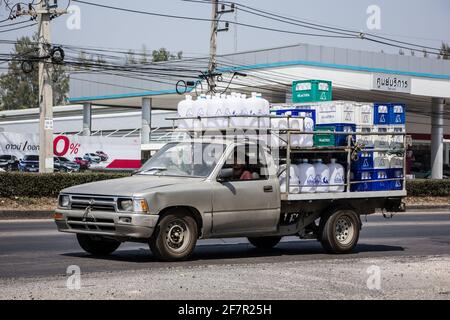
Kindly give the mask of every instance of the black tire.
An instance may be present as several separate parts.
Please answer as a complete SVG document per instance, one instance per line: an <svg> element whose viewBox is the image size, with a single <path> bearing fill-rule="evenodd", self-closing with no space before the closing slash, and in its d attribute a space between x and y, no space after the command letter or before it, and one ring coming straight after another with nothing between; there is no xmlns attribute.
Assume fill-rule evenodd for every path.
<svg viewBox="0 0 450 320"><path fill-rule="evenodd" d="M270 249L276 246L280 241L282 237L272 236L274 237L249 237L248 240L252 245L260 249Z"/></svg>
<svg viewBox="0 0 450 320"><path fill-rule="evenodd" d="M84 234L77 234L77 239L79 244L83 250L93 255L107 255L113 253L121 244L121 242L114 240L110 239L106 239L99 236L92 236Z"/></svg>
<svg viewBox="0 0 450 320"><path fill-rule="evenodd" d="M319 230L319 239L323 247L328 253L339 254L344 254L352 252L358 242L361 225L360 218L353 210L347 209L339 209L334 211L322 218L321 218Z"/></svg>
<svg viewBox="0 0 450 320"><path fill-rule="evenodd" d="M194 218L188 214L183 212L177 213L169 213L161 218L149 242L150 249L159 260L168 261L179 261L188 259L194 250L198 236L198 227Z"/></svg>

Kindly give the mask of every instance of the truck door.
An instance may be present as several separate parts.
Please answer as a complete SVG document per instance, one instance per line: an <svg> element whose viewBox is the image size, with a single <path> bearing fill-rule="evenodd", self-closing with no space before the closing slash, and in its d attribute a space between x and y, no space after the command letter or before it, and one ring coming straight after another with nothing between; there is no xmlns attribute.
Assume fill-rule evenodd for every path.
<svg viewBox="0 0 450 320"><path fill-rule="evenodd" d="M213 182L213 209L212 234L217 235L247 235L276 231L279 218L280 206L279 184L275 174L270 174L267 160L271 159L264 147L251 143L235 146L228 154L221 170Z"/></svg>

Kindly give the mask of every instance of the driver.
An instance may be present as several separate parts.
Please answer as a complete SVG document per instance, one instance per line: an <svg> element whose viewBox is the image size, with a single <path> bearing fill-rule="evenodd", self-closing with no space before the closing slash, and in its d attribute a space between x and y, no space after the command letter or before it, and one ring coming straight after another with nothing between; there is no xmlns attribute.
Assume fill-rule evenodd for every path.
<svg viewBox="0 0 450 320"><path fill-rule="evenodd" d="M242 161L236 152L234 155L233 168L233 180L250 180L252 179L252 175L250 171L246 170L245 169L246 165L245 167L244 161Z"/></svg>

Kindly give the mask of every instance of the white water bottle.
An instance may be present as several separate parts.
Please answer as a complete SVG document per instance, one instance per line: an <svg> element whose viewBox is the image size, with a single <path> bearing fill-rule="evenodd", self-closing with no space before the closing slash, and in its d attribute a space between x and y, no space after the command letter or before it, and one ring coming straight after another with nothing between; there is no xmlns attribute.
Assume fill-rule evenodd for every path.
<svg viewBox="0 0 450 320"><path fill-rule="evenodd" d="M316 192L315 181L315 179L316 175L314 166L312 164L308 163L308 159L303 159L302 163L297 166L297 174L299 182L300 188L300 193L312 193Z"/></svg>
<svg viewBox="0 0 450 320"><path fill-rule="evenodd" d="M331 163L328 165L330 178L329 180L330 182L329 192L333 192L335 193L340 192L344 192L345 190L345 175L343 166L338 163L336 159L331 159Z"/></svg>
<svg viewBox="0 0 450 320"><path fill-rule="evenodd" d="M321 159L317 159L314 164L314 167L316 176L315 180L316 190L317 193L327 193L329 190L329 184L330 172L328 166L324 164L323 163Z"/></svg>
<svg viewBox="0 0 450 320"><path fill-rule="evenodd" d="M194 113L193 106L192 96L188 95L186 95L184 100L180 102L179 102L177 110L178 110L178 116L182 118L183 117L194 117ZM192 128L193 119L185 119L179 121L178 127L182 129L188 129Z"/></svg>

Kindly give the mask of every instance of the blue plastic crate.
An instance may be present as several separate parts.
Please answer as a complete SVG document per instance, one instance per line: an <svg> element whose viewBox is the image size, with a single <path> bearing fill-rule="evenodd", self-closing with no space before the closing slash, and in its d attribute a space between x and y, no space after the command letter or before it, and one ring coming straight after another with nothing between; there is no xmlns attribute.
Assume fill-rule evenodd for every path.
<svg viewBox="0 0 450 320"><path fill-rule="evenodd" d="M388 169L377 169L373 170L373 178L374 182L372 184L372 191L386 191L391 190L392 185L390 181L377 181L379 180L383 180L390 179L390 170Z"/></svg>
<svg viewBox="0 0 450 320"><path fill-rule="evenodd" d="M374 170L356 170L351 172L351 181L360 181L359 183L351 184L351 186L350 190L353 192L363 192L372 191L373 189L373 183L369 181L373 180L373 178ZM369 182L363 182L367 180Z"/></svg>
<svg viewBox="0 0 450 320"><path fill-rule="evenodd" d="M352 169L355 170L372 170L374 167L374 153L372 152L365 151L361 152L358 152L358 160L352 162Z"/></svg>
<svg viewBox="0 0 450 320"><path fill-rule="evenodd" d="M377 125L389 125L390 121L390 104L383 104L375 103L374 106L374 124Z"/></svg>
<svg viewBox="0 0 450 320"><path fill-rule="evenodd" d="M383 103L385 104L378 103L374 103L374 125L404 125L406 122L406 105L399 103Z"/></svg>
<svg viewBox="0 0 450 320"><path fill-rule="evenodd" d="M311 118L313 121L315 125L316 121L316 111L312 109L311 109L292 108L294 109L285 109L275 110L275 114L278 115L282 115L289 114L294 117L302 117ZM314 130L314 128L311 129Z"/></svg>
<svg viewBox="0 0 450 320"><path fill-rule="evenodd" d="M390 104L389 109L389 124L392 125L404 125L406 122L406 105L402 104L397 104L393 103L395 104Z"/></svg>
<svg viewBox="0 0 450 320"><path fill-rule="evenodd" d="M334 127L336 133L337 132L356 132L356 125L354 124L329 124L325 125L316 125L315 128L319 132L321 127L326 128L329 130L330 127ZM335 135L335 146L347 146L347 135ZM355 135L353 135L353 139L357 139Z"/></svg>
<svg viewBox="0 0 450 320"><path fill-rule="evenodd" d="M403 179L404 177L404 172L402 168L397 168L399 169L390 169L389 172L389 178L391 179L395 179L399 178ZM393 190L403 190L403 185L404 181L402 180L394 180L396 181L391 181L391 185L390 189Z"/></svg>

